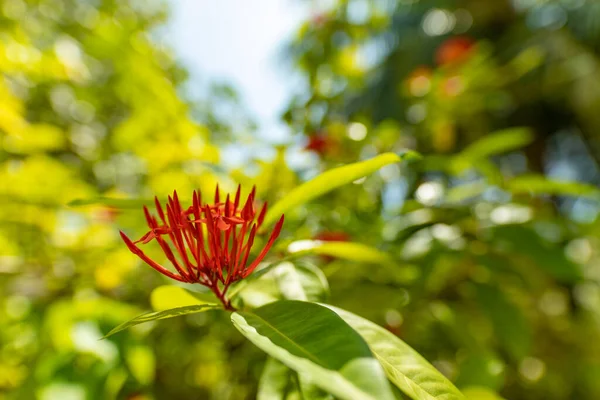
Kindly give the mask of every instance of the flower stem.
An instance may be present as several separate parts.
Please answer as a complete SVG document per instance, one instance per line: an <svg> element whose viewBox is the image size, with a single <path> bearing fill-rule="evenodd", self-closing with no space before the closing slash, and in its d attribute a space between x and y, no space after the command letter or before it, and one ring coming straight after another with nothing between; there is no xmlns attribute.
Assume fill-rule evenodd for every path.
<svg viewBox="0 0 600 400"><path fill-rule="evenodd" d="M225 309L230 311L234 311L236 310L231 304L230 300L226 298L225 294L229 286L229 285L224 286L223 290L220 290L216 281L214 284L210 286L211 289L223 305Z"/></svg>

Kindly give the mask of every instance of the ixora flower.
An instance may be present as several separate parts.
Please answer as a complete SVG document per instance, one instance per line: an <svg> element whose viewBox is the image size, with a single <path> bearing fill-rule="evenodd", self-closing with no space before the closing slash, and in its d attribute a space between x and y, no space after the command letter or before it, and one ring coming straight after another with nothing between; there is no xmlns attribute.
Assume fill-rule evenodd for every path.
<svg viewBox="0 0 600 400"><path fill-rule="evenodd" d="M261 226L267 210L266 202L258 214L255 209L255 186L242 207L240 201L241 188L239 185L233 201L228 193L225 201L220 201L219 189L217 185L213 204L203 204L200 191L194 191L192 205L187 208L183 208L175 191L169 198L164 210L156 197L155 202L158 219L149 212L148 207L143 208L150 231L134 242L121 231L121 237L130 250L157 271L168 277L181 282L203 284L211 289L227 309L232 309L230 302L224 295L231 284L250 275L266 255L281 231L284 219L282 215L261 252L252 262L247 263L258 230ZM155 240L177 272L169 270L148 257L137 244L146 244Z"/></svg>

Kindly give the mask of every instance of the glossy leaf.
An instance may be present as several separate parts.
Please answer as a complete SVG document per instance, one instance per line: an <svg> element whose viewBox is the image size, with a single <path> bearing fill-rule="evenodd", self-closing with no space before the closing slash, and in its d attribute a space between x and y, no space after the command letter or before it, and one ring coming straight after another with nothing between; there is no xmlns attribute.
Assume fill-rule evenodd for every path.
<svg viewBox="0 0 600 400"><path fill-rule="evenodd" d="M133 326L143 323L157 320L170 318L207 311L209 310L222 309L221 305L213 304L203 304L201 305L195 305L170 309L156 312L151 312L140 315L116 327L103 337L106 338L126 329Z"/></svg>
<svg viewBox="0 0 600 400"><path fill-rule="evenodd" d="M394 398L381 367L372 354L364 340L334 312L319 304L297 301L284 300L272 303L250 312L234 312L231 317L234 324L239 331L257 346L271 356L277 359L323 389L342 399L357 400L385 400Z"/></svg>
<svg viewBox="0 0 600 400"><path fill-rule="evenodd" d="M359 262L379 264L389 264L395 262L388 254L368 245L353 242L308 240L292 242L288 247L289 253L297 253L302 255L307 254L314 254L325 255L348 260Z"/></svg>
<svg viewBox="0 0 600 400"><path fill-rule="evenodd" d="M464 395L446 378L417 352L389 331L369 321L351 313L334 307L328 306L361 335L366 341L374 354L379 360L390 380L407 395L416 400L465 400Z"/></svg>
<svg viewBox="0 0 600 400"><path fill-rule="evenodd" d="M264 224L265 227L276 221L283 214L288 210L310 201L330 191L368 175L389 164L399 162L404 158L414 157L413 153L407 153L401 157L393 153L386 153L364 161L358 162L329 170L319 175L313 179L299 186L292 190L269 209L265 217Z"/></svg>

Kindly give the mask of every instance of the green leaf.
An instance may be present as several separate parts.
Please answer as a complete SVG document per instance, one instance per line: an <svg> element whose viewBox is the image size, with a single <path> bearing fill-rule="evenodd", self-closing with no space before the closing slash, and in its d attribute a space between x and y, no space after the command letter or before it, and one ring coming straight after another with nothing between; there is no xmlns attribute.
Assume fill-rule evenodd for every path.
<svg viewBox="0 0 600 400"><path fill-rule="evenodd" d="M408 152L401 156L393 153L386 153L367 160L331 169L319 175L313 179L295 188L271 207L266 214L263 226L266 227L278 220L280 216L290 209L310 201L330 191L368 175L389 164L399 162L403 159L407 159L416 157L414 152Z"/></svg>
<svg viewBox="0 0 600 400"><path fill-rule="evenodd" d="M389 264L395 262L388 254L368 245L352 242L308 240L292 242L288 247L288 252L302 255L309 254L314 254L325 255L348 260L359 262L379 264Z"/></svg>
<svg viewBox="0 0 600 400"><path fill-rule="evenodd" d="M303 399L320 400L334 400L334 397L330 394L323 390L317 385L309 379L301 375L298 375L298 382L300 391Z"/></svg>
<svg viewBox="0 0 600 400"><path fill-rule="evenodd" d="M261 263L253 273L246 278L233 284L227 294L227 299L234 299L243 290L250 284L268 273L282 263L286 261L294 260L301 256L301 254L292 254L270 263Z"/></svg>
<svg viewBox="0 0 600 400"><path fill-rule="evenodd" d="M103 205L121 209L137 209L149 204L153 204L153 200L149 199L138 199L116 198L111 198L101 196L87 199L77 199L70 202L67 205L71 207L75 207L91 205Z"/></svg>
<svg viewBox="0 0 600 400"><path fill-rule="evenodd" d="M164 285L156 288L151 292L150 300L152 307L155 311L160 311L187 306L207 304L217 304L218 299L210 292L203 293L191 292L181 287L173 285Z"/></svg>
<svg viewBox="0 0 600 400"><path fill-rule="evenodd" d="M278 264L258 279L251 282L244 287L235 297L234 305L238 308L239 301L246 306L256 308L281 299L308 301L324 301L329 293L329 288L327 280L322 270L309 263L303 262L292 263L287 261Z"/></svg>
<svg viewBox="0 0 600 400"><path fill-rule="evenodd" d="M192 314L217 309L222 309L221 305L213 304L203 304L201 305L196 305L176 308L155 312L151 312L140 315L127 322L124 323L116 327L103 337L106 338L128 328L139 324L156 320L178 317L178 316Z"/></svg>
<svg viewBox="0 0 600 400"><path fill-rule="evenodd" d="M300 399L323 400L334 400L333 396L321 389L308 379L298 375L284 364L278 361L273 358L269 357L265 364L259 382L256 400L288 399L295 398ZM297 394L300 397L292 397Z"/></svg>
<svg viewBox="0 0 600 400"><path fill-rule="evenodd" d="M525 146L533 140L533 135L528 128L520 127L497 131L485 136L466 147L463 151L447 160L445 157L434 156L428 162L429 168L445 170L454 175L460 175L466 171L472 169L476 170L487 179L489 184L501 184L502 180L502 175L497 166L489 160L490 157L496 155L516 150Z"/></svg>
<svg viewBox="0 0 600 400"><path fill-rule="evenodd" d="M275 359L269 358L266 362L259 381L257 395L257 400L261 400L284 399L288 389L292 372L288 367Z"/></svg>
<svg viewBox="0 0 600 400"><path fill-rule="evenodd" d="M385 400L394 398L381 367L362 338L334 312L318 304L298 301L284 300L272 303L250 312L234 312L230 318L238 330L257 346L271 356L277 359L323 389L342 399L357 400Z"/></svg>
<svg viewBox="0 0 600 400"><path fill-rule="evenodd" d="M542 194L568 196L578 196L600 199L600 189L592 185L579 182L569 181L563 181L553 180L541 175L529 174L516 177L511 180L506 184L506 188L511 192L515 194L526 194L537 195Z"/></svg>
<svg viewBox="0 0 600 400"><path fill-rule="evenodd" d="M325 301L329 294L329 285L326 277L322 270L310 263L304 262L295 262L297 263L286 262L273 270L272 274L277 284L279 290L284 299L292 300L313 301Z"/></svg>
<svg viewBox="0 0 600 400"><path fill-rule="evenodd" d="M389 331L369 321L351 313L331 306L327 306L335 312L364 338L374 354L380 362L391 381L407 395L416 400L465 400L464 396L456 387L417 352Z"/></svg>
<svg viewBox="0 0 600 400"><path fill-rule="evenodd" d="M489 134L474 142L465 148L459 155L459 157L473 161L516 150L521 148L527 145L533 141L534 137L529 128L523 127L518 127L497 131Z"/></svg>

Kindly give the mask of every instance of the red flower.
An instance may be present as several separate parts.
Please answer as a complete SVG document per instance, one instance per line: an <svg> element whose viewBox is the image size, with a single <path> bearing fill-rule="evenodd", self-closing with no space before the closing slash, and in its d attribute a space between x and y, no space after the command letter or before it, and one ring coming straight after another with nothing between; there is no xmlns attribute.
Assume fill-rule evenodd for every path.
<svg viewBox="0 0 600 400"><path fill-rule="evenodd" d="M281 231L284 219L282 215L261 252L252 262L248 263L249 256L256 234L264 219L267 208L266 202L257 216L254 204L256 191L254 187L244 205L240 208L240 197L241 187L238 187L234 200L227 195L225 202L220 201L218 185L213 204L203 204L200 191L193 191L193 205L183 210L176 191L168 200L165 211L156 197L155 202L158 218L150 214L148 207L143 208L150 231L136 241L132 241L121 231L121 236L130 250L157 271L168 277L181 282L201 284L210 288L229 310L233 308L225 297L226 291L232 283L250 275L266 255ZM169 270L151 259L138 247L138 243L146 244L155 239L177 272Z"/></svg>
<svg viewBox="0 0 600 400"><path fill-rule="evenodd" d="M315 235L313 239L326 242L347 242L351 240L350 235L345 232L341 231L324 231ZM337 258L332 256L326 255L322 255L321 258L323 261L329 263Z"/></svg>
<svg viewBox="0 0 600 400"><path fill-rule="evenodd" d="M440 47L436 51L435 57L437 65L445 65L465 60L470 53L475 43L471 38L462 36L451 38L443 42Z"/></svg>
<svg viewBox="0 0 600 400"><path fill-rule="evenodd" d="M350 234L349 236L346 232L340 231L323 231L325 232L321 232L314 236L315 241L316 240L327 241L337 241L346 242L350 240Z"/></svg>
<svg viewBox="0 0 600 400"><path fill-rule="evenodd" d="M303 149L313 151L322 156L326 155L335 145L335 143L330 137L325 134L321 133L316 133L308 137L308 143Z"/></svg>

